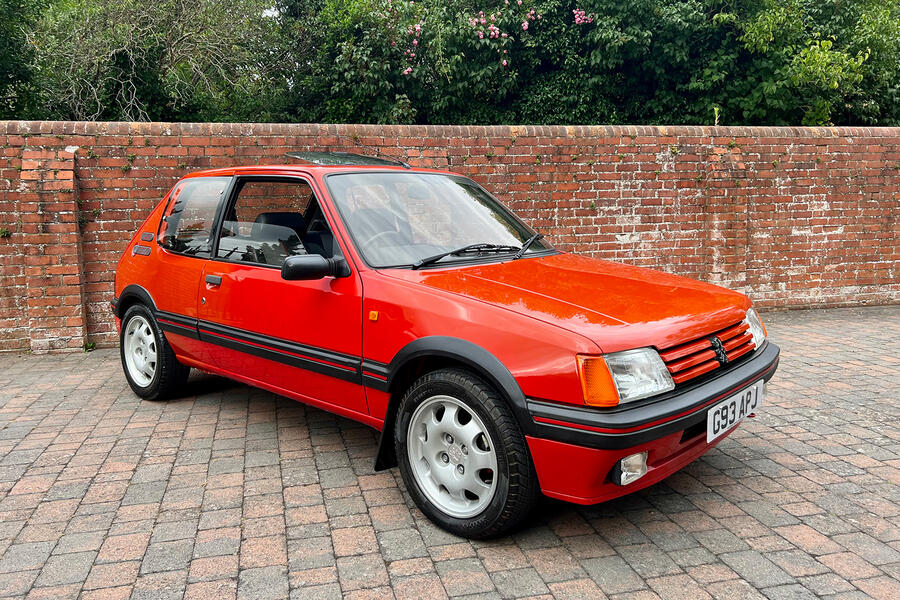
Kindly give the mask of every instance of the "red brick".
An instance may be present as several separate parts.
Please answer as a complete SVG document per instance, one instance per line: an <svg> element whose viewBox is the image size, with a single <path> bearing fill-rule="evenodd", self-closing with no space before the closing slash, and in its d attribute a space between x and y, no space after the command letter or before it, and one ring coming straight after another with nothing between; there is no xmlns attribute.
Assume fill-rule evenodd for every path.
<svg viewBox="0 0 900 600"><path fill-rule="evenodd" d="M318 125L140 124L118 123L63 124L32 122L17 125L0 157L0 175L11 182L0 194L0 223L21 223L12 238L0 241L0 254L24 255L26 265L72 266L80 243L86 265L67 275L64 306L82 307L70 322L77 337L80 327L97 334L92 340L108 345L116 341L110 313L102 309L84 313L84 306L103 304L111 294L115 264L126 240L178 177L195 168L282 161L285 150L329 149L367 152L379 146L387 153L419 164L445 167L475 177L563 248L712 281L751 293L758 306L773 308L896 303L900 297L893 266L899 259L895 238L900 200L900 134L897 129L841 128L826 131L799 128L609 127L479 127ZM43 296L39 291L48 284L3 270L0 283L12 297ZM41 304L29 304L26 310L1 308L0 316L26 329L62 315L41 312ZM77 218L96 209L101 213L78 231ZM0 340L0 350L18 347L20 338ZM129 153L139 157L129 172L121 171ZM77 157L64 149L68 146L80 146ZM52 231L69 232L54 239ZM30 138L18 134L31 128ZM98 158L87 158L88 147ZM75 207L76 192L83 205Z"/></svg>

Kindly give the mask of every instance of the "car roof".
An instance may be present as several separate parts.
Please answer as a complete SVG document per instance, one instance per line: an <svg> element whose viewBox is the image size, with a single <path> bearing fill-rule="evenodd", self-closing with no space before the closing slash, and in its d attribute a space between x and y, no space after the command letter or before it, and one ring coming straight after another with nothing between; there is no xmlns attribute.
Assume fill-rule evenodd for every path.
<svg viewBox="0 0 900 600"><path fill-rule="evenodd" d="M315 174L340 172L393 171L452 174L443 170L420 168L414 169L402 160L385 156L371 156L339 151L291 151L285 153L286 156L303 161L303 164L278 164L247 166L238 166L198 171L187 175L187 177L210 176L268 174L289 174L293 172Z"/></svg>
<svg viewBox="0 0 900 600"><path fill-rule="evenodd" d="M408 167L397 165L328 165L306 164L270 164L268 165L239 166L211 169L196 171L186 175L186 177L253 175L289 174L293 173L320 174L358 172L384 172L425 173L454 175L460 175L450 171L439 169Z"/></svg>
<svg viewBox="0 0 900 600"><path fill-rule="evenodd" d="M304 161L306 163L328 166L362 166L366 165L385 166L394 166L398 165L409 168L407 163L398 159L395 159L378 155L374 156L363 155L355 153L332 151L291 151L284 154L287 156Z"/></svg>

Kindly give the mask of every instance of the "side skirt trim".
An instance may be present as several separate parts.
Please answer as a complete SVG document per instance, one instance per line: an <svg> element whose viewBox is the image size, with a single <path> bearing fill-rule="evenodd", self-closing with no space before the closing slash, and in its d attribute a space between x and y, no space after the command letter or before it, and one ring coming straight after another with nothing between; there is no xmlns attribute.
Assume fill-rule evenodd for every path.
<svg viewBox="0 0 900 600"><path fill-rule="evenodd" d="M240 336L223 333L222 327L217 325L214 331L207 322L201 322L199 328L201 341L221 346L298 368L334 377L346 381L361 384L361 377L357 367L338 363L316 357L309 356L277 347L274 342L270 345L246 339L246 334ZM284 345L283 340L278 340L279 347ZM254 334L253 337L258 339L260 336ZM315 354L324 354L321 350ZM346 359L342 359L342 363L346 363Z"/></svg>
<svg viewBox="0 0 900 600"><path fill-rule="evenodd" d="M197 329L197 320L188 318L177 314L158 310L154 312L159 326L163 331L177 334L194 339L200 339L199 333Z"/></svg>
<svg viewBox="0 0 900 600"><path fill-rule="evenodd" d="M159 325L163 331L188 337L276 362L384 391L388 389L388 365L376 361L364 360L357 356L302 344L211 322L188 317L174 313L157 310L155 314Z"/></svg>

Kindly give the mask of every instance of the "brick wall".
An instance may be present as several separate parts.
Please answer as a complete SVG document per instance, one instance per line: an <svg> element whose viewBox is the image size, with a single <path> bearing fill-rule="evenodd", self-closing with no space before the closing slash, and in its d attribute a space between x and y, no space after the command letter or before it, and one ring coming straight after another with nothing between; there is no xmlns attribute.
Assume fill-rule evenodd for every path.
<svg viewBox="0 0 900 600"><path fill-rule="evenodd" d="M41 351L80 348L84 343L113 344L116 339L108 308L116 261L138 224L180 176L195 169L242 164L281 163L288 150L342 150L401 157L414 165L448 168L475 178L563 249L683 274L746 291L763 307L777 308L897 303L900 299L898 225L900 214L900 129L856 128L634 127L489 127L39 122L0 122L0 349Z"/></svg>

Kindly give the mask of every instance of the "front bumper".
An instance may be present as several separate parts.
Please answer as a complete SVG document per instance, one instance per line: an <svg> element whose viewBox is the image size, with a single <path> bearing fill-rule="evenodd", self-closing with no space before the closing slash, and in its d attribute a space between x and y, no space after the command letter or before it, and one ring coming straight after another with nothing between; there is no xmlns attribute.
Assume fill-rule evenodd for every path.
<svg viewBox="0 0 900 600"><path fill-rule="evenodd" d="M627 405L607 410L529 400L527 406L531 419L526 436L543 492L547 495L583 504L594 503L620 496L657 482L697 458L726 436L719 438L710 444L706 442L706 408L761 379L769 381L778 366L780 350L774 343L766 342L752 356L715 377L632 406ZM611 482L610 473L616 462L627 455L644 451L648 451L648 473L636 482L622 487Z"/></svg>

